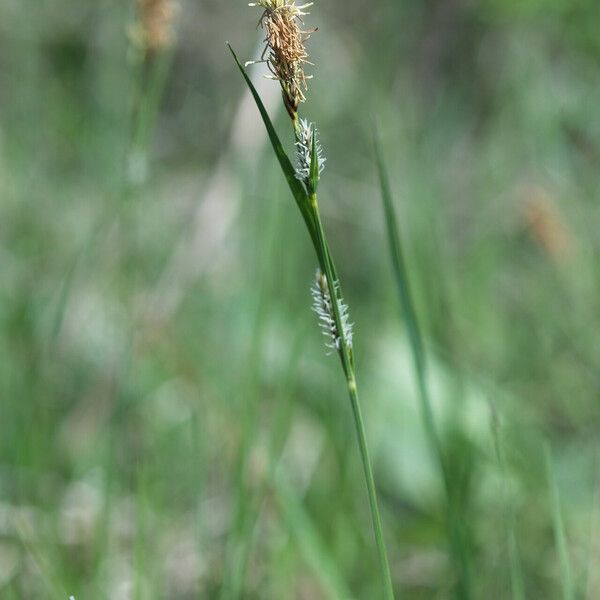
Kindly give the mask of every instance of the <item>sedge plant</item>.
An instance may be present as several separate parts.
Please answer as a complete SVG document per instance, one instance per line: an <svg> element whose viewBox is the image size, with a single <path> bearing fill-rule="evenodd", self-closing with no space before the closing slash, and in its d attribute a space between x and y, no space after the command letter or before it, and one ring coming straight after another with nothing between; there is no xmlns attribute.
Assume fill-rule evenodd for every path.
<svg viewBox="0 0 600 600"><path fill-rule="evenodd" d="M136 0L136 19L130 28L129 35L131 43L130 57L134 74L134 91L132 101L132 123L131 140L129 153L128 176L132 182L138 184L146 180L148 172L148 155L149 147L156 124L161 102L174 53L174 20L179 8L178 0Z"/></svg>
<svg viewBox="0 0 600 600"><path fill-rule="evenodd" d="M266 46L260 61L266 62L273 80L279 81L283 102L292 124L296 153L296 165L295 169L285 151L258 93L232 48L229 46L235 61L257 105L279 163L308 231L317 257L318 267L312 288L313 306L330 350L338 355L351 405L361 458L381 573L383 596L386 600L394 599L394 595L365 428L358 392L353 345L353 331L336 268L328 244L320 213L317 193L320 180L325 164L325 158L317 136L316 125L299 116L299 108L306 98L307 82L310 78L305 72L305 66L309 64L305 43L312 32L301 29L302 18L312 4L296 5L295 0L260 0L249 5L263 9L259 22L266 34Z"/></svg>

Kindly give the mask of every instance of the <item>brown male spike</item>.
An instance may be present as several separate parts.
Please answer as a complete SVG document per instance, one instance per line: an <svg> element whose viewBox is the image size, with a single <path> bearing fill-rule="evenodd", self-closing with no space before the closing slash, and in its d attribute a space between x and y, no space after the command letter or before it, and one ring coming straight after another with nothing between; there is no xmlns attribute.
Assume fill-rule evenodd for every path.
<svg viewBox="0 0 600 600"><path fill-rule="evenodd" d="M292 120L296 123L299 104L306 99L304 93L307 89L307 80L311 78L304 73L304 64L310 64L305 46L306 41L314 30L305 31L300 28L301 17L307 14L304 10L312 5L312 2L297 7L294 0L260 0L249 6L259 6L265 10L258 22L266 32L266 46L261 59L266 62L274 78L280 82L285 106Z"/></svg>
<svg viewBox="0 0 600 600"><path fill-rule="evenodd" d="M152 51L158 51L170 46L173 38L172 25L174 17L177 11L177 3L173 0L137 0L139 17L139 24L137 25L135 34L138 39L140 44L146 49Z"/></svg>

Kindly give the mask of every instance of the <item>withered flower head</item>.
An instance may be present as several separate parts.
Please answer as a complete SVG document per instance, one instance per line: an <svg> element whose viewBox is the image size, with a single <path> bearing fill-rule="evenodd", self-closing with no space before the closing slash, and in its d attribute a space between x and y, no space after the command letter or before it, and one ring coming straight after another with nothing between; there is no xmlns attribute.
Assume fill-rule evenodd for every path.
<svg viewBox="0 0 600 600"><path fill-rule="evenodd" d="M265 9L260 20L260 24L266 32L266 45L262 58L267 64L272 74L273 78L279 81L281 86L285 105L291 118L296 122L298 105L306 100L304 93L307 89L307 81L310 77L305 74L304 65L309 64L307 51L304 44L312 32L301 30L301 17L309 13L303 11L312 5L312 2L297 7L294 0L260 0L249 5Z"/></svg>
<svg viewBox="0 0 600 600"><path fill-rule="evenodd" d="M567 223L563 218L548 193L542 188L534 186L525 189L523 198L522 213L529 233L533 239L549 258L558 264L566 260L572 255L573 247L573 235Z"/></svg>
<svg viewBox="0 0 600 600"><path fill-rule="evenodd" d="M139 23L135 30L136 37L143 48L153 51L158 51L166 48L171 45L173 36L172 27L172 22L177 10L177 5L176 0L137 0L139 17Z"/></svg>

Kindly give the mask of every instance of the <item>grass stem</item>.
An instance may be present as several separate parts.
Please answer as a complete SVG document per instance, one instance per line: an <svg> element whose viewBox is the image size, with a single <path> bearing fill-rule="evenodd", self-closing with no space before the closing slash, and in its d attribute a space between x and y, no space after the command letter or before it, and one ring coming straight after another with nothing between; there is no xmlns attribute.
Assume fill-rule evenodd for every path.
<svg viewBox="0 0 600 600"><path fill-rule="evenodd" d="M375 539L377 547L385 600L394 600L394 594L378 503L367 440L358 393L354 368L354 362L350 347L346 342L340 307L340 288L333 282L337 282L336 271L327 243L318 207L317 195L313 193L310 198L316 229L318 244L315 248L320 262L325 272L330 290L333 313L339 337L340 335L339 353L346 380L348 392L351 403L368 496Z"/></svg>
<svg viewBox="0 0 600 600"><path fill-rule="evenodd" d="M356 430L363 467L369 500L374 532L378 551L381 573L384 585L384 597L388 600L394 600L393 588L379 510L375 484L373 476L367 441L360 405L356 384L354 379L348 379L348 390L351 402Z"/></svg>

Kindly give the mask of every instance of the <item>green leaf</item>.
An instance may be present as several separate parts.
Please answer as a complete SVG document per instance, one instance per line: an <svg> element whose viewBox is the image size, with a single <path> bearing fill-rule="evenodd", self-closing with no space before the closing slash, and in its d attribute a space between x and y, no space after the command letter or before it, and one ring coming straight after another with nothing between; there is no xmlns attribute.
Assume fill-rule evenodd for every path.
<svg viewBox="0 0 600 600"><path fill-rule="evenodd" d="M449 473L435 421L427 377L427 365L422 334L412 296L408 273L406 267L388 175L377 134L374 130L374 144L382 199L387 229L389 248L400 301L407 327L420 403L422 421L432 456L438 464L446 493L450 544L452 556L456 566L458 578L457 585L457 593L459 598L470 598L469 549L466 540L468 523L462 514L453 507L453 484Z"/></svg>
<svg viewBox="0 0 600 600"><path fill-rule="evenodd" d="M240 71L255 101L264 123L270 140L284 175L291 191L304 219L314 244L316 244L316 236L315 227L309 204L309 200L306 191L301 183L296 177L294 168L282 145L263 103L257 91L237 57L231 45L227 44Z"/></svg>
<svg viewBox="0 0 600 600"><path fill-rule="evenodd" d="M374 133L374 142L381 194L388 237L389 250L400 301L405 319L416 369L419 380L424 379L426 368L422 337L413 301L398 228L396 214L393 202L389 180L377 134Z"/></svg>

